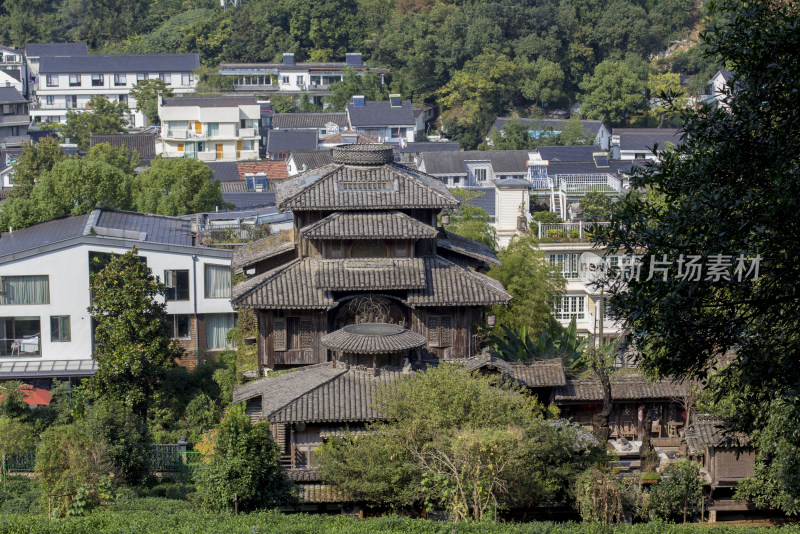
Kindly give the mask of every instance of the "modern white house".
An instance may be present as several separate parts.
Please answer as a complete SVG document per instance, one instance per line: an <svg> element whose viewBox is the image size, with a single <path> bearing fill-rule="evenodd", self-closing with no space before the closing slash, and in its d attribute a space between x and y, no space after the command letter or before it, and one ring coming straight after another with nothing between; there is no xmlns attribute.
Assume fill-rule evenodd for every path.
<svg viewBox="0 0 800 534"><path fill-rule="evenodd" d="M90 276L115 254L123 254L135 247L152 272L168 286L167 311L172 322L173 335L188 352L181 364L191 367L210 355L227 347L226 335L235 324L235 316L230 303L232 250L198 246L192 219L97 209L86 215L61 218L0 235L0 380L19 379L46 386L51 378L87 377L94 373L92 321L87 309L91 302Z"/></svg>
<svg viewBox="0 0 800 534"><path fill-rule="evenodd" d="M37 61L38 75L34 77L33 89L35 94L31 115L34 120L46 122L65 122L67 110L86 110L90 97L98 95L125 103L131 111L129 118L129 127L147 127L147 120L141 112L135 111L137 103L128 93L140 80L161 79L172 89L175 96L193 92L198 80L192 72L200 67L199 54L100 55L41 56Z"/></svg>
<svg viewBox="0 0 800 534"><path fill-rule="evenodd" d="M8 87L0 87L0 148L5 149L13 147L19 147L24 143L29 141L28 128L30 121L28 101L15 87Z"/></svg>
<svg viewBox="0 0 800 534"><path fill-rule="evenodd" d="M257 159L259 155L259 129L260 107L254 96L220 96L218 97L177 97L163 98L159 104L159 114L162 124L161 144L163 157L184 157L197 159L203 161L233 161Z"/></svg>
<svg viewBox="0 0 800 534"><path fill-rule="evenodd" d="M17 49L0 45L0 87L13 87L24 96L27 91L27 71L23 51Z"/></svg>

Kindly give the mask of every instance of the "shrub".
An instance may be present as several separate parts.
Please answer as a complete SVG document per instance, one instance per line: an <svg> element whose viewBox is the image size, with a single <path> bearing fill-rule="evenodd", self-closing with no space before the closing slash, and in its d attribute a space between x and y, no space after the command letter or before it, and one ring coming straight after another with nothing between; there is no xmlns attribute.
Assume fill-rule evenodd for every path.
<svg viewBox="0 0 800 534"><path fill-rule="evenodd" d="M541 222L542 224L563 223L562 219L555 212L547 211L539 211L532 214L533 226L537 222Z"/></svg>
<svg viewBox="0 0 800 534"><path fill-rule="evenodd" d="M670 465L665 469L661 478L651 491L649 501L649 511L658 518L665 519L671 519L682 516L684 524L687 519L699 513L702 500L702 487L699 476L699 465L687 459Z"/></svg>
<svg viewBox="0 0 800 534"><path fill-rule="evenodd" d="M586 521L600 522L606 524L619 523L623 517L623 489L619 480L614 476L595 467L591 467L580 475L576 482L576 506L582 518Z"/></svg>

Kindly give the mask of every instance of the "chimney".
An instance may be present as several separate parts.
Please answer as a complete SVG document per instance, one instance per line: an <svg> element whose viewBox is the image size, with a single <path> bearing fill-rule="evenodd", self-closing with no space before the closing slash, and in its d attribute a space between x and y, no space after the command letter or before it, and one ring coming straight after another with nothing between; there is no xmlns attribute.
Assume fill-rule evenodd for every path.
<svg viewBox="0 0 800 534"><path fill-rule="evenodd" d="M284 53L283 56L283 65L286 66L294 66L295 62L294 53Z"/></svg>
<svg viewBox="0 0 800 534"><path fill-rule="evenodd" d="M352 67L358 67L362 66L361 53L346 53L346 65Z"/></svg>

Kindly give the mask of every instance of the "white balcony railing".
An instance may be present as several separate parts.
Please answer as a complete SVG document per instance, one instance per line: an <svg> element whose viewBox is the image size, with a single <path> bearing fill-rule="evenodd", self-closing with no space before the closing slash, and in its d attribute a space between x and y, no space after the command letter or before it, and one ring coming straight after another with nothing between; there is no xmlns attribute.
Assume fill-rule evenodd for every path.
<svg viewBox="0 0 800 534"><path fill-rule="evenodd" d="M239 137L256 137L259 135L258 134L255 128L240 128L239 131Z"/></svg>
<svg viewBox="0 0 800 534"><path fill-rule="evenodd" d="M608 226L611 222L590 222L578 221L580 222L562 223L545 223L537 222L537 233L540 240L562 242L587 241L592 238L593 228L599 226Z"/></svg>
<svg viewBox="0 0 800 534"><path fill-rule="evenodd" d="M594 192L617 193L624 193L625 191L620 179L606 173L590 174L562 174L553 176L553 181L560 190L568 194L584 194Z"/></svg>

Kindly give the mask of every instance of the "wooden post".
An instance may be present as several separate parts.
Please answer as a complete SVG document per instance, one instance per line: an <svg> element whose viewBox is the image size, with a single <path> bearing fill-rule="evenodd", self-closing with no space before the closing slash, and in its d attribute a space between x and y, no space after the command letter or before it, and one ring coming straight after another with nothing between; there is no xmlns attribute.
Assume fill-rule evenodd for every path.
<svg viewBox="0 0 800 534"><path fill-rule="evenodd" d="M234 496L234 509L235 515L238 515L238 493L235 493Z"/></svg>

